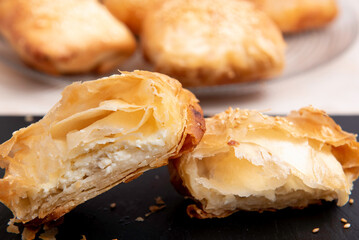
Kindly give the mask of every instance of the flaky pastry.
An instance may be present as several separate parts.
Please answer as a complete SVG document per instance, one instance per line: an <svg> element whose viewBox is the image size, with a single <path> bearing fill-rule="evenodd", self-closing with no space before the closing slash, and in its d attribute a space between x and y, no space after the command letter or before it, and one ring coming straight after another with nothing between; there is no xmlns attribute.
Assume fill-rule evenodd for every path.
<svg viewBox="0 0 359 240"><path fill-rule="evenodd" d="M337 5L335 0L284 0L248 0L256 3L257 7L269 15L276 23L283 32L289 33L293 33L322 27L326 25L332 21L336 17L338 12Z"/></svg>
<svg viewBox="0 0 359 240"><path fill-rule="evenodd" d="M161 74L139 71L131 73L127 72L94 81L72 84L63 91L61 99L42 120L14 133L12 138L0 146L0 167L6 168L5 177L0 180L0 201L10 208L16 218L25 223L36 225L57 219L78 205L122 182L127 182L136 178L147 170L165 165L169 159L192 149L200 140L204 131L204 120L197 100L193 94L182 88L178 81Z"/></svg>
<svg viewBox="0 0 359 240"><path fill-rule="evenodd" d="M185 0L181 1L167 1L154 11L149 11L144 20L142 31L142 41L144 54L147 59L154 64L155 70L169 75L179 80L186 86L200 86L242 82L263 79L278 75L283 70L285 45L280 31L267 15L256 9L253 4L245 1L231 0L224 1L218 0Z"/></svg>
<svg viewBox="0 0 359 240"><path fill-rule="evenodd" d="M206 120L206 132L200 143L193 152L186 154L170 163L171 181L180 192L193 198L198 204L188 206L187 212L191 217L202 218L225 217L239 210L260 211L287 208L285 207L302 208L310 204L318 203L322 200L331 201L338 198L337 204L342 207L347 201L352 187L352 183L359 175L359 144L356 140L355 135L345 132L324 112L310 107L291 112L287 117L270 117L255 111L232 109L226 111Z"/></svg>
<svg viewBox="0 0 359 240"><path fill-rule="evenodd" d="M0 3L0 32L9 42L25 63L39 70L53 74L65 74L82 73L91 71L102 73L112 69L126 59L134 52L136 45L136 41L132 34L125 25L121 23L112 16L105 7L96 0L2 0Z"/></svg>

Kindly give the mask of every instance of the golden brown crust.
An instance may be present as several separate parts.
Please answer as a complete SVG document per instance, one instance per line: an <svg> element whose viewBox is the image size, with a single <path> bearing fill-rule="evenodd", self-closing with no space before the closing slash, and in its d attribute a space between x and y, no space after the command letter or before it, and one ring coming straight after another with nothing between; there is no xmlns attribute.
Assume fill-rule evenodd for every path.
<svg viewBox="0 0 359 240"><path fill-rule="evenodd" d="M335 0L318 0L314 1L310 0L288 0L284 1L278 0L248 0L257 4L258 8L268 14L276 23L283 32L288 33L294 33L307 30L319 28L324 26L331 22L337 16L338 12L337 4Z"/></svg>
<svg viewBox="0 0 359 240"><path fill-rule="evenodd" d="M268 211L289 207L302 209L310 204L317 204L324 200L338 199L338 205L343 206L348 199L353 181L359 176L359 144L356 140L356 136L344 131L323 111L310 107L291 112L287 117L270 117L254 111L231 109L206 120L206 126L207 130L201 142L194 151L171 161L169 167L171 182L178 192L193 199L197 204L188 206L187 212L190 217L201 218L225 217L239 210ZM247 177L238 177L239 174ZM252 183L251 178L257 183Z"/></svg>
<svg viewBox="0 0 359 240"><path fill-rule="evenodd" d="M175 158L185 153L189 152L193 150L195 146L197 146L202 138L205 132L205 122L202 110L198 103L194 105L190 105L188 109L188 120L187 127L185 133L186 136L182 147L179 153Z"/></svg>
<svg viewBox="0 0 359 240"><path fill-rule="evenodd" d="M125 25L119 22L99 3L95 0L81 0L77 1L65 0L4 0L0 2L0 31L20 56L25 63L41 71L52 74L67 74L80 73L92 71L103 73L112 69L128 57L134 52L136 45L135 39Z"/></svg>
<svg viewBox="0 0 359 240"><path fill-rule="evenodd" d="M194 95L183 88L179 82L162 74L139 71L127 72L98 80L72 84L63 91L62 98L42 120L14 133L12 138L0 146L0 166L6 168L5 177L0 180L0 200L9 207L20 221L34 225L56 220L78 205L96 196L122 182L128 182L138 177L144 172L168 164L168 159L193 149L200 140L204 131L202 112Z"/></svg>
<svg viewBox="0 0 359 240"><path fill-rule="evenodd" d="M284 54L285 44L280 31L271 20L263 13L255 8L252 3L235 0L230 0L225 2L218 0L210 1L204 0L167 1L154 11L149 11L144 20L142 32L142 42L145 58L154 64L155 70L169 75L181 81L184 86L201 86L243 82L264 79L276 76L282 71L284 64Z"/></svg>

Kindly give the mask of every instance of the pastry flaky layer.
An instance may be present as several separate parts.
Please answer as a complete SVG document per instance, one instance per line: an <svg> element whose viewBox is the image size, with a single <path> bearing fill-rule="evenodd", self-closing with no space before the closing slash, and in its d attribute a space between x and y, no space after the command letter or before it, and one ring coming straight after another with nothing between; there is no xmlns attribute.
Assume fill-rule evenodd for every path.
<svg viewBox="0 0 359 240"><path fill-rule="evenodd" d="M169 75L179 80L186 86L202 86L244 82L269 78L280 74L284 65L284 58L285 44L279 29L266 14L256 9L252 3L244 1L234 0L223 1L219 0L189 0L179 1L173 0L162 3L154 10L148 11L142 26L142 43L145 56L154 66L155 70Z"/></svg>
<svg viewBox="0 0 359 240"><path fill-rule="evenodd" d="M67 74L80 73L92 71L102 73L108 71L117 66L131 55L135 50L136 42L134 37L124 24L118 21L109 13L105 7L96 0L0 0L0 32L9 42L20 56L24 62L37 69L52 74Z"/></svg>
<svg viewBox="0 0 359 240"><path fill-rule="evenodd" d="M335 0L288 0L284 1L280 0L247 0L255 3L257 7L269 15L275 22L281 30L286 33L294 33L306 30L314 29L322 27L326 25L332 21L337 16L338 12L337 4Z"/></svg>
<svg viewBox="0 0 359 240"><path fill-rule="evenodd" d="M12 138L0 146L0 166L6 169L5 177L0 180L0 201L12 210L15 217L23 222L31 222L28 224L38 224L57 219L76 206L122 182L133 180L147 170L165 165L169 158L180 156L184 152L189 151L200 141L205 129L202 111L195 96L183 88L178 81L161 74L139 71L134 71L82 83L75 83L64 89L62 98L42 120L14 133Z"/></svg>
<svg viewBox="0 0 359 240"><path fill-rule="evenodd" d="M206 119L206 132L200 143L193 152L186 154L170 163L171 180L175 187L183 194L193 198L198 204L188 206L187 213L192 217L202 218L225 217L239 210L258 211L280 209L288 207L299 208L325 200L330 201L338 199L337 205L342 206L347 202L352 186L352 182L359 176L359 144L356 140L355 135L345 132L324 112L310 107L291 112L287 117L270 117L256 111L230 109L211 118Z"/></svg>

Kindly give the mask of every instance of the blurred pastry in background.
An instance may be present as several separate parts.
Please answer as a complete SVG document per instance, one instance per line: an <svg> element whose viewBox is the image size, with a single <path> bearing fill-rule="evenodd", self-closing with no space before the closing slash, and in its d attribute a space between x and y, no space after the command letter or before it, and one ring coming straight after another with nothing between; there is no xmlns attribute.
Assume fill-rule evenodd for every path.
<svg viewBox="0 0 359 240"><path fill-rule="evenodd" d="M111 13L119 20L126 24L131 30L134 34L139 35L141 31L143 21L148 11L152 11L159 8L159 4L165 1L163 0L102 0L102 1Z"/></svg>
<svg viewBox="0 0 359 240"><path fill-rule="evenodd" d="M256 111L230 109L206 120L206 131L200 143L193 152L185 154L180 158L170 162L171 180L174 185L182 194L192 197L197 203L188 206L187 212L191 217L202 218L225 217L239 210L258 211L281 209L288 207L303 208L311 204L319 203L323 200L330 201L337 199L338 206L342 206L348 201L354 180L359 176L359 145L354 134L345 132L324 112L311 107L307 107L293 112L288 117L273 117L264 115Z"/></svg>
<svg viewBox="0 0 359 240"><path fill-rule="evenodd" d="M52 74L67 74L82 73L92 71L99 73L103 73L112 69L117 66L131 55L134 51L136 47L136 42L134 37L125 25L116 20L101 3L96 0L3 0L0 3L0 31L13 47L25 63L41 71Z"/></svg>
<svg viewBox="0 0 359 240"><path fill-rule="evenodd" d="M338 10L337 5L335 0L267 0L248 0L255 3L258 7L260 9L269 15L274 21L278 25L282 32L289 33L293 33L311 29L319 28L324 26L331 22L337 16Z"/></svg>
<svg viewBox="0 0 359 240"><path fill-rule="evenodd" d="M144 55L154 66L155 71L167 74L181 81L184 86L202 86L235 83L264 79L279 75L284 67L284 60L285 44L281 33L278 28L266 14L256 9L253 4L245 1L231 0L224 1L216 0L186 0L182 1L167 1L154 11L150 11L146 14L141 35Z"/></svg>

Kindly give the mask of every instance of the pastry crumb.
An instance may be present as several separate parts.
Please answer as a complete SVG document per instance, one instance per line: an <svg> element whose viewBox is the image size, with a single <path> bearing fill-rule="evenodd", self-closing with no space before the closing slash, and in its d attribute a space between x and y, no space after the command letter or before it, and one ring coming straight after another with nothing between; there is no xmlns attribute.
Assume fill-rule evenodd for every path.
<svg viewBox="0 0 359 240"><path fill-rule="evenodd" d="M343 228L344 226L344 229L347 229L351 227L351 224L349 223L345 223L347 224L344 224Z"/></svg>
<svg viewBox="0 0 359 240"><path fill-rule="evenodd" d="M112 209L116 208L116 203L111 203L110 206L111 210Z"/></svg>
<svg viewBox="0 0 359 240"><path fill-rule="evenodd" d="M312 233L318 233L320 229L321 228L314 228L312 231Z"/></svg>
<svg viewBox="0 0 359 240"><path fill-rule="evenodd" d="M160 196L156 197L155 200L157 205L164 205L165 203Z"/></svg>
<svg viewBox="0 0 359 240"><path fill-rule="evenodd" d="M135 221L142 222L144 221L144 218L142 217L137 217L135 220Z"/></svg>
<svg viewBox="0 0 359 240"><path fill-rule="evenodd" d="M354 203L354 199L352 198L349 199L349 204L353 204Z"/></svg>
<svg viewBox="0 0 359 240"><path fill-rule="evenodd" d="M145 217L147 217L156 212L160 210L165 208L166 206L167 205L156 206L158 205L153 205L149 207L150 212L149 212L145 214Z"/></svg>
<svg viewBox="0 0 359 240"><path fill-rule="evenodd" d="M341 222L343 223L347 223L347 220L345 218L341 218Z"/></svg>
<svg viewBox="0 0 359 240"><path fill-rule="evenodd" d="M166 207L165 205L160 206L154 205L153 205L149 207L149 210L153 213L158 211Z"/></svg>
<svg viewBox="0 0 359 240"><path fill-rule="evenodd" d="M17 224L17 220L14 218L13 218L9 220L7 230L8 233L20 234L20 230L19 230L18 226L15 225L16 222Z"/></svg>
<svg viewBox="0 0 359 240"><path fill-rule="evenodd" d="M50 224L51 225L46 225L35 227L25 227L22 232L21 235L22 235L21 239L24 240L34 240L39 231L43 228L44 232L40 234L38 238L42 240L56 240L56 236L58 232L58 228ZM21 222L15 219L10 219L9 223L8 224L7 231L10 233L20 234L20 232L19 227L15 225L15 223L19 223ZM59 223L63 222L60 219Z"/></svg>
<svg viewBox="0 0 359 240"><path fill-rule="evenodd" d="M36 229L25 227L22 233L22 240L34 240L38 231L41 229L39 228Z"/></svg>
<svg viewBox="0 0 359 240"><path fill-rule="evenodd" d="M81 240L87 240L85 235L82 235L82 236Z"/></svg>
<svg viewBox="0 0 359 240"><path fill-rule="evenodd" d="M7 228L7 232L9 233L20 234L20 230L19 230L18 226L14 225L9 225Z"/></svg>
<svg viewBox="0 0 359 240"><path fill-rule="evenodd" d="M44 228L45 232L41 234L40 234L39 238L43 240L56 240L56 237L55 237L58 233L58 229L55 227L49 227L45 225Z"/></svg>

